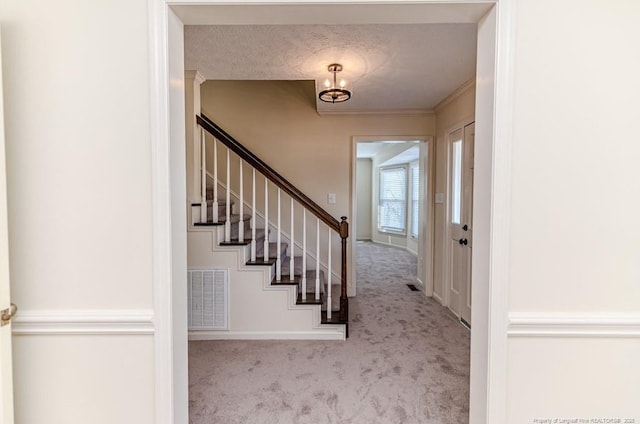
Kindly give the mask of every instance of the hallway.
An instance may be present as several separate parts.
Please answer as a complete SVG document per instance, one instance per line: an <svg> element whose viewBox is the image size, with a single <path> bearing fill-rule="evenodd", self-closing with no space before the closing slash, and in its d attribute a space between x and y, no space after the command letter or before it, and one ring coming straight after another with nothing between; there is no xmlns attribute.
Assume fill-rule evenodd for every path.
<svg viewBox="0 0 640 424"><path fill-rule="evenodd" d="M406 285L415 281L415 257L404 250L366 242L357 244L358 297L351 299L349 338L346 342L324 341L203 341L189 342L190 424L229 423L334 423L373 424L408 423L463 424L468 423L469 359L469 332L459 324L447 309L418 292L410 290Z"/></svg>

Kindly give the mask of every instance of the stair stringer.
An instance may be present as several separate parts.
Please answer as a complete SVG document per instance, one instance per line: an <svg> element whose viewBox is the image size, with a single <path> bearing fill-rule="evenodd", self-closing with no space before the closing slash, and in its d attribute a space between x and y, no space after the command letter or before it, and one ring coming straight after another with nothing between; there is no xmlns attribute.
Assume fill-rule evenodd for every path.
<svg viewBox="0 0 640 424"><path fill-rule="evenodd" d="M187 234L188 250L188 269L229 269L229 281L228 330L189 331L189 340L252 339L289 339L344 340L346 335L345 325L321 324L321 305L297 305L297 286L274 286L270 284L274 274L275 266L246 266L248 246L219 246L218 241L223 239L224 226L190 227Z"/></svg>

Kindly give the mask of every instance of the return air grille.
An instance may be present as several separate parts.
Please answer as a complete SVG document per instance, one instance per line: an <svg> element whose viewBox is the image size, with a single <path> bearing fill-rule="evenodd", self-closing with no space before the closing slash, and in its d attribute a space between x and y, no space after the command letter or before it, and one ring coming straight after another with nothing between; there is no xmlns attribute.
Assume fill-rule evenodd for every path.
<svg viewBox="0 0 640 424"><path fill-rule="evenodd" d="M224 330L228 329L228 270L189 270L188 275L189 325L189 330Z"/></svg>

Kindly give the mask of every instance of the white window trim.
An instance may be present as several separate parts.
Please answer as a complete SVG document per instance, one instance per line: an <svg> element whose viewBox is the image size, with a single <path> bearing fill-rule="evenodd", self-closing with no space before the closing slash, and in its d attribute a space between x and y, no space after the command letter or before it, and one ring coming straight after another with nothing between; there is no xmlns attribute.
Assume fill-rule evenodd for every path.
<svg viewBox="0 0 640 424"><path fill-rule="evenodd" d="M420 164L418 159L409 163L408 166L409 174L408 172L407 185L408 190L407 211L409 216L408 223L408 233L411 238L418 239L420 230L420 182ZM418 186L416 190L417 198L414 198L413 186L414 178L414 173L418 173ZM415 217L414 215L417 215L418 219L416 223L415 234L413 226ZM413 207L415 202L418 202L418 210L414 211ZM415 165L416 170L413 169Z"/></svg>
<svg viewBox="0 0 640 424"><path fill-rule="evenodd" d="M382 233L400 236L407 236L408 218L408 168L407 164L396 164L391 166L379 167L378 170L378 212L378 218L377 223L378 231ZM403 230L395 230L391 228L384 227L380 225L381 218L381 214L380 214L382 198L381 194L382 186L382 180L381 176L382 172L393 169L403 169L405 174L405 189L404 204Z"/></svg>

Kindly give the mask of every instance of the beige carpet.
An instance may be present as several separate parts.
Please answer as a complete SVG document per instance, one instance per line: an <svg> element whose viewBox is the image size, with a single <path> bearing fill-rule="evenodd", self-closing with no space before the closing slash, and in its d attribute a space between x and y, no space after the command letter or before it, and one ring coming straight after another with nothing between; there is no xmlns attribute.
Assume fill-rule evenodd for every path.
<svg viewBox="0 0 640 424"><path fill-rule="evenodd" d="M469 345L469 332L456 321L449 311L419 292L410 291L406 284L415 282L416 268L415 257L403 250L366 243L358 243L357 297L350 300L350 338L346 341L210 341L189 343L190 424L237 423L344 423L363 424L428 423L449 424L468 423Z"/></svg>

